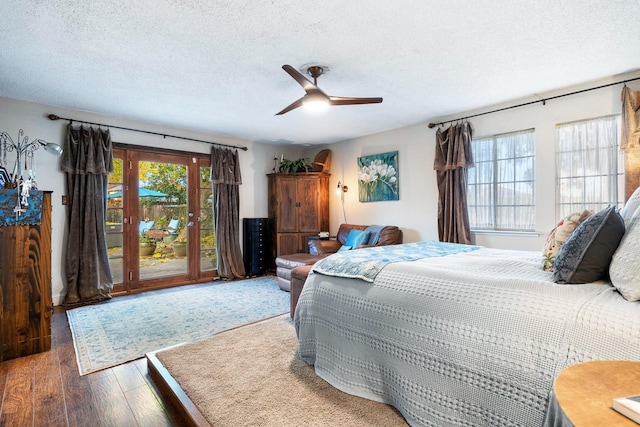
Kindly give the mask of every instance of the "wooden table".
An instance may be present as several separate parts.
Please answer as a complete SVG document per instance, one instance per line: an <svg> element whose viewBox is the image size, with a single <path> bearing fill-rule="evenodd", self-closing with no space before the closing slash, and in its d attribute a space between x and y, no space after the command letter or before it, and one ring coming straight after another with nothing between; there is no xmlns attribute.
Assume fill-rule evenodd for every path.
<svg viewBox="0 0 640 427"><path fill-rule="evenodd" d="M620 426L639 427L636 423L623 415L612 409L612 402L614 398L640 394L640 363L627 361L593 361L569 366L560 373L554 382L554 393L559 405L564 413L576 427L585 427Z"/></svg>
<svg viewBox="0 0 640 427"><path fill-rule="evenodd" d="M164 237L168 236L170 233L167 231L160 229L153 229L145 231L145 234L149 237L158 240L162 239Z"/></svg>

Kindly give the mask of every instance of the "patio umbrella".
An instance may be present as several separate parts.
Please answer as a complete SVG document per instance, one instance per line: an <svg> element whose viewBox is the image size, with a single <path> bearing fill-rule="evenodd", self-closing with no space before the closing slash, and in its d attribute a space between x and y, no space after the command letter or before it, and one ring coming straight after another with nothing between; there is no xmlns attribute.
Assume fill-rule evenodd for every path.
<svg viewBox="0 0 640 427"><path fill-rule="evenodd" d="M168 196L167 194L145 188L139 188L139 196L140 198L147 197L164 197ZM122 197L122 191L118 191L108 194L108 198L115 198Z"/></svg>

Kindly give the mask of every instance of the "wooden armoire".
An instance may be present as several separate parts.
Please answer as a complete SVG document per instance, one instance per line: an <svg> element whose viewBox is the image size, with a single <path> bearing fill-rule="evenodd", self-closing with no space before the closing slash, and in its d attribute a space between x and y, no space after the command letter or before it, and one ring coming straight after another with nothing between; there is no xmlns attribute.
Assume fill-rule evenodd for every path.
<svg viewBox="0 0 640 427"><path fill-rule="evenodd" d="M35 225L11 225L0 227L0 341L1 347L0 362L18 357L50 350L51 346L51 318L52 314L51 275L51 192L43 192L41 224Z"/></svg>
<svg viewBox="0 0 640 427"><path fill-rule="evenodd" d="M329 173L319 172L321 173L297 173L296 175L284 173L276 173L268 174L268 202L269 232L271 245L272 263L278 255L308 252L308 238L312 236L316 237L320 231L329 231Z"/></svg>

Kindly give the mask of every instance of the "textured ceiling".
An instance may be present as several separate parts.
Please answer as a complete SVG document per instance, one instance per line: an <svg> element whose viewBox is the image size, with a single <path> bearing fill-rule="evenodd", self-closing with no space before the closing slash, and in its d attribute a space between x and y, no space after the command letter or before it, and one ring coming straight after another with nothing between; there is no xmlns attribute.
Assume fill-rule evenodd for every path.
<svg viewBox="0 0 640 427"><path fill-rule="evenodd" d="M136 0L87 1L75 0L2 0L0 7L0 96L39 102L183 128L272 143L323 144L387 130L638 69L640 65L640 0L467 0L329 0L321 1L291 0ZM332 69L318 80L319 87L332 96L383 97L383 104L334 107L320 117L298 109L279 117L274 114L304 94L302 88L280 67L286 63L298 68L307 63L326 63Z"/></svg>

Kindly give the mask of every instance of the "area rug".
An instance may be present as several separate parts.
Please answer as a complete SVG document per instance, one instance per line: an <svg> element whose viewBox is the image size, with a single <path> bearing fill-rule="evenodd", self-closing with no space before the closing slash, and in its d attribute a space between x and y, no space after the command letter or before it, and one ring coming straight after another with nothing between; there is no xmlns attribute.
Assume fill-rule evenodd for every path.
<svg viewBox="0 0 640 427"><path fill-rule="evenodd" d="M333 387L316 375L312 366L307 365L296 357L297 341L293 324L288 316L282 316L234 329L200 341L157 352L155 356L173 377L211 426L292 426L296 425L317 426L407 426L403 417L391 406L346 394Z"/></svg>
<svg viewBox="0 0 640 427"><path fill-rule="evenodd" d="M290 308L290 294L281 290L271 276L237 281L211 283L173 288L114 298L104 303L67 310L80 376L143 357L146 353L189 341L203 338L227 329L288 312Z"/></svg>

